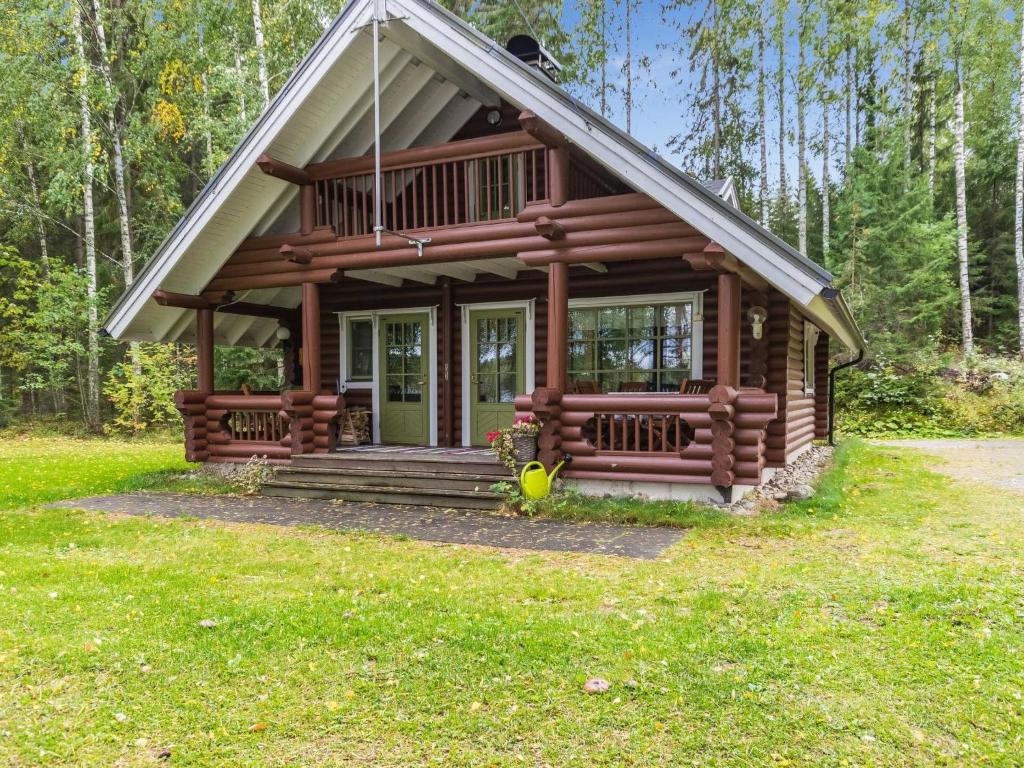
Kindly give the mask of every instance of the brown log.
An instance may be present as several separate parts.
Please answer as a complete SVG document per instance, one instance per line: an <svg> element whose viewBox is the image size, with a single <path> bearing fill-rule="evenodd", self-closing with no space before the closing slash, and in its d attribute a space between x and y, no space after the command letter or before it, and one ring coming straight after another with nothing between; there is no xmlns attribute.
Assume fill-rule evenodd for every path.
<svg viewBox="0 0 1024 768"><path fill-rule="evenodd" d="M280 255L286 260L295 264L304 265L310 265L313 259L313 253L309 248L298 246L294 246L286 244L281 246L279 250Z"/></svg>
<svg viewBox="0 0 1024 768"><path fill-rule="evenodd" d="M541 216L556 217L561 220L577 216L591 215L591 216L647 209L661 208L661 205L649 197L638 192L603 197L569 201L561 206L554 206L548 201L527 205L516 217L519 222L529 222L534 221Z"/></svg>
<svg viewBox="0 0 1024 768"><path fill-rule="evenodd" d="M677 257L688 248L706 242L704 236L684 236L678 238L640 242L626 240L620 243L613 243L574 248L567 247L563 248L516 253L520 260L530 266L544 266L555 262L576 263L626 261L653 258L664 258Z"/></svg>
<svg viewBox="0 0 1024 768"><path fill-rule="evenodd" d="M340 281L344 271L334 268L303 270L272 274L256 275L245 277L229 277L212 279L209 288L223 288L235 290L244 290L262 288L296 286L305 283L336 283Z"/></svg>
<svg viewBox="0 0 1024 768"><path fill-rule="evenodd" d="M383 171L396 170L452 160L468 160L502 153L544 148L542 144L524 131L512 131L499 134L451 142L445 144L405 149L381 154L381 167ZM372 155L328 161L307 165L305 170L313 180L336 178L373 173L375 160Z"/></svg>
<svg viewBox="0 0 1024 768"><path fill-rule="evenodd" d="M312 180L306 171L274 158L267 154L262 154L256 159L256 164L263 173L296 185L310 185Z"/></svg>
<svg viewBox="0 0 1024 768"><path fill-rule="evenodd" d="M546 216L540 216L534 224L536 232L547 240L560 240L564 238L566 234L565 227L559 222L551 219Z"/></svg>
<svg viewBox="0 0 1024 768"><path fill-rule="evenodd" d="M552 148L567 145L566 137L541 119L533 111L525 110L519 114L518 121L522 129L528 134L546 146Z"/></svg>

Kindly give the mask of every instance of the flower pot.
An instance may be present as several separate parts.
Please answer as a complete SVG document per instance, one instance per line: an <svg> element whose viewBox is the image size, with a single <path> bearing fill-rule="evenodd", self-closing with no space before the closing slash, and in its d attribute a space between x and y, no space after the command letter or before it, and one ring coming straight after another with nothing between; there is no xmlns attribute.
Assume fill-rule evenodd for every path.
<svg viewBox="0 0 1024 768"><path fill-rule="evenodd" d="M515 460L517 464L525 464L536 459L537 453L537 445L535 436L521 436L512 438L512 442L514 447Z"/></svg>

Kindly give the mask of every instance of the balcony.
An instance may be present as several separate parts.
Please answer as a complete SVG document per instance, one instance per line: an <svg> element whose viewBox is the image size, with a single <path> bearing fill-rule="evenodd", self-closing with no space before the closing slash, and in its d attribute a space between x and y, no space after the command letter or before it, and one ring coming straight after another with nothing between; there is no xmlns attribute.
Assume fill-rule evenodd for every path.
<svg viewBox="0 0 1024 768"><path fill-rule="evenodd" d="M497 136L387 153L382 156L381 175L382 203L382 225L389 231L398 232L451 227L459 225L513 220L527 205L547 198L546 148L525 133L510 133ZM340 239L373 234L374 218L374 174L372 157L360 157L308 166L307 170L315 185L316 195L315 224L319 227L330 226Z"/></svg>

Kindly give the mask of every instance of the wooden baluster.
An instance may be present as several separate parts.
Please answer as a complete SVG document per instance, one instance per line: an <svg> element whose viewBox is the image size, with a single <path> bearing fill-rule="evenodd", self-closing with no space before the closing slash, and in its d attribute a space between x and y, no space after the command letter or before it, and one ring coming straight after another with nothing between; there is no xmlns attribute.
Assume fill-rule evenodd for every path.
<svg viewBox="0 0 1024 768"><path fill-rule="evenodd" d="M503 170L504 156L500 155L496 157L497 187L497 218L504 218L504 209Z"/></svg>
<svg viewBox="0 0 1024 768"><path fill-rule="evenodd" d="M439 216L437 173L438 166L435 164L431 166L431 181L432 203L432 218L434 227L438 227L439 223L438 214Z"/></svg>
<svg viewBox="0 0 1024 768"><path fill-rule="evenodd" d="M647 444L648 452L655 452L654 439L654 422L655 416L650 414L647 419Z"/></svg>
<svg viewBox="0 0 1024 768"><path fill-rule="evenodd" d="M463 161L463 185L464 207L464 223L470 223L470 205L469 174L469 163L472 162L476 163L478 169L478 161Z"/></svg>
<svg viewBox="0 0 1024 768"><path fill-rule="evenodd" d="M447 226L451 223L448 220L448 186L447 182L448 174L448 164L446 163L441 165L441 169L442 187L441 191L442 209L442 222L441 226Z"/></svg>
<svg viewBox="0 0 1024 768"><path fill-rule="evenodd" d="M411 185L412 195L412 225L413 229L418 228L419 214L419 199L417 185L417 176L416 169L412 168L412 181Z"/></svg>

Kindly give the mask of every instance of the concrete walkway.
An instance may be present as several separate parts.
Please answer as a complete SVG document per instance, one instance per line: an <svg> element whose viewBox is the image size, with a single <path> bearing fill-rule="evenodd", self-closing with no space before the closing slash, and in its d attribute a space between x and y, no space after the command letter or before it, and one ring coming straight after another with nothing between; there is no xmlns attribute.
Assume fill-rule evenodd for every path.
<svg viewBox="0 0 1024 768"><path fill-rule="evenodd" d="M355 530L406 536L417 540L508 548L608 555L653 560L683 536L683 530L665 527L644 527L525 518L463 510L261 497L201 496L181 494L124 494L58 502L48 506L144 516L191 517L243 523L260 523L289 526L315 525L338 530Z"/></svg>
<svg viewBox="0 0 1024 768"><path fill-rule="evenodd" d="M950 439L878 440L876 444L917 449L943 459L935 465L934 469L958 480L983 483L1002 489L1024 493L1024 439L992 439L988 440Z"/></svg>

